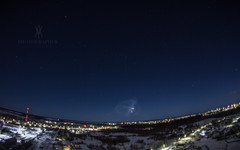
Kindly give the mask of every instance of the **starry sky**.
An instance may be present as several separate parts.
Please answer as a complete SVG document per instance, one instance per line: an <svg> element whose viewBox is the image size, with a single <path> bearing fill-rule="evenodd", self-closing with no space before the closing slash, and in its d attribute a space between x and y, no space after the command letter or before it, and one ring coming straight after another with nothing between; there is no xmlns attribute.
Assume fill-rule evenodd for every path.
<svg viewBox="0 0 240 150"><path fill-rule="evenodd" d="M29 107L30 113L43 116L86 121L127 121L146 120L166 118L205 111L239 101L240 87L240 6L237 2L216 0L200 1L155 1L135 2L109 1L111 2L81 0L77 1L57 0L50 1L14 1L3 3L0 12L1 16L0 31L0 107L12 109L23 112Z"/></svg>

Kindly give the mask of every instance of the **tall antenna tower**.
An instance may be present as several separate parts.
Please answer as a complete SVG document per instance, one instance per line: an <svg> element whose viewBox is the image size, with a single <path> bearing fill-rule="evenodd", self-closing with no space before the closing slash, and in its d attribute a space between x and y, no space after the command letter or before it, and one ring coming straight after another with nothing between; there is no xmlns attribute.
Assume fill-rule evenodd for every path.
<svg viewBox="0 0 240 150"><path fill-rule="evenodd" d="M28 119L28 114L29 108L27 108L26 117L26 123Z"/></svg>

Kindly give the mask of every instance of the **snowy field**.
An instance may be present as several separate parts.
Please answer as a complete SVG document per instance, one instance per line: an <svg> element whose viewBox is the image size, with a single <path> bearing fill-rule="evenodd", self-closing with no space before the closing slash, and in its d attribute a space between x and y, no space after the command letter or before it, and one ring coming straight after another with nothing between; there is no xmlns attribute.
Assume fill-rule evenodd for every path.
<svg viewBox="0 0 240 150"><path fill-rule="evenodd" d="M118 130L113 129L111 130L106 129L102 130L87 130L84 132L79 132L77 134L66 128L64 129L60 128L38 127L34 127L29 124L17 124L9 119L6 121L2 115L0 127L0 149L26 149L30 150L35 149L49 150L54 149L63 149L65 145L72 148L69 149L96 150L145 150L143 149L160 150L194 149L209 150L238 150L240 146L240 113L234 113L236 114L222 116L214 118L209 118L197 121L190 121L183 123L179 121L175 123L163 124L152 126L143 126L139 128L131 128L134 126L125 126Z"/></svg>

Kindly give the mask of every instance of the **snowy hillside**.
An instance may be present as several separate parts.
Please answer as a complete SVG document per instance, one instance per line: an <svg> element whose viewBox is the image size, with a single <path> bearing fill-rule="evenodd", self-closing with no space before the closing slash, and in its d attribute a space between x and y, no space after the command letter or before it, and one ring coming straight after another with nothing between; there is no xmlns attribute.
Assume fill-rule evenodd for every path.
<svg viewBox="0 0 240 150"><path fill-rule="evenodd" d="M42 119L38 122L29 120L29 121L24 120L23 114L1 110L0 139L0 149L29 149L41 149L45 150L56 149L70 149L97 150L141 150L146 149L157 150L161 149L165 150L186 149L199 149L206 150L210 149L217 150L225 149L234 150L238 150L240 146L240 107L236 107L233 109L229 109L222 112L200 115L194 115L191 117L184 117L166 122L150 124L150 120L148 124L126 124L109 126L105 125L99 126L92 124L80 126L79 123L77 127L74 123L68 122L56 122Z"/></svg>

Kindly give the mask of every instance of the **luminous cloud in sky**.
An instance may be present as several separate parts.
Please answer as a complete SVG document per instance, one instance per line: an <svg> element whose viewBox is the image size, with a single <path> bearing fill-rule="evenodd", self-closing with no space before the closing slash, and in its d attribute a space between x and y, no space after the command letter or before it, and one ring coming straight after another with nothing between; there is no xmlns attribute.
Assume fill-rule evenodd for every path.
<svg viewBox="0 0 240 150"><path fill-rule="evenodd" d="M140 110L140 108L137 100L135 99L128 99L130 100L123 101L118 104L115 108L115 112L121 115L123 115L127 117L138 114Z"/></svg>

